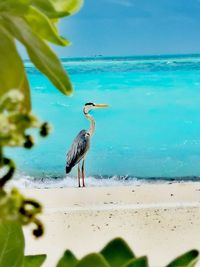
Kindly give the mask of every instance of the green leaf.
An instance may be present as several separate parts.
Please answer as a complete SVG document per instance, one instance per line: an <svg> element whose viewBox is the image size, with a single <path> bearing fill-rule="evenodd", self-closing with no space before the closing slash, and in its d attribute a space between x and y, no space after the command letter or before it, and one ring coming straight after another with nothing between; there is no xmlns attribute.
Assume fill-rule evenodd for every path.
<svg viewBox="0 0 200 267"><path fill-rule="evenodd" d="M17 267L21 267L23 262L24 254L24 238L21 226L18 222L16 222L5 221L0 223L0 267L13 267L13 266Z"/></svg>
<svg viewBox="0 0 200 267"><path fill-rule="evenodd" d="M67 0L69 1L63 0L31 0L32 5L36 7L49 17L52 18L57 18L66 16L71 15L79 11L83 4L83 0Z"/></svg>
<svg viewBox="0 0 200 267"><path fill-rule="evenodd" d="M52 18L59 17L58 15L57 17L57 13L53 5L50 0L31 0L32 7L33 6L37 8L43 13L47 15L47 16Z"/></svg>
<svg viewBox="0 0 200 267"><path fill-rule="evenodd" d="M6 16L6 26L9 30L26 48L28 53L31 60L39 70L47 76L51 81L60 91L66 95L70 95L72 91L72 86L69 79L67 74L58 58L55 54L45 42L34 33L26 22L22 19L14 16L10 17Z"/></svg>
<svg viewBox="0 0 200 267"><path fill-rule="evenodd" d="M5 12L5 13L16 14L23 14L28 10L30 2L29 0L1 0L0 5L0 10L1 14Z"/></svg>
<svg viewBox="0 0 200 267"><path fill-rule="evenodd" d="M131 260L127 263L124 265L122 266L125 267L148 267L148 260L146 256L141 257L137 258Z"/></svg>
<svg viewBox="0 0 200 267"><path fill-rule="evenodd" d="M14 40L10 34L2 27L0 26L0 61L0 97L6 93L10 90L15 89L17 89L23 94L24 98L24 105L25 111L29 111L31 106L30 100L30 96L29 85L26 76L23 64L21 59L17 52Z"/></svg>
<svg viewBox="0 0 200 267"><path fill-rule="evenodd" d="M31 100L30 89L29 84L25 71L24 72L24 76L21 82L21 87L18 89L21 89L22 94L23 92L24 98L23 106L27 108L25 109L29 111L31 108Z"/></svg>
<svg viewBox="0 0 200 267"><path fill-rule="evenodd" d="M70 250L69 250L65 251L65 252L63 256L59 261L56 267L75 267L78 261L74 255Z"/></svg>
<svg viewBox="0 0 200 267"><path fill-rule="evenodd" d="M168 263L167 267L191 267L195 266L199 258L199 252L196 250L192 250L190 251L189 251L178 257L169 264Z"/></svg>
<svg viewBox="0 0 200 267"><path fill-rule="evenodd" d="M110 267L109 265L102 255L97 253L93 253L91 254L90 254L86 256L82 259L80 260L76 266L77 267Z"/></svg>
<svg viewBox="0 0 200 267"><path fill-rule="evenodd" d="M32 30L42 38L47 40L58 45L60 45L65 46L70 44L70 42L59 36L59 35L56 28L51 20L41 12L37 9L33 7L30 7L28 11L25 15L25 18Z"/></svg>
<svg viewBox="0 0 200 267"><path fill-rule="evenodd" d="M50 0L58 13L64 13L62 14L67 13L65 14L69 13L70 15L75 13L79 11L83 4L83 0L67 0L69 1L63 0Z"/></svg>
<svg viewBox="0 0 200 267"><path fill-rule="evenodd" d="M130 248L124 240L120 238L116 238L107 244L103 250L102 249L101 253L108 262L109 263L111 267L120 267L126 263L130 260L134 258L135 258L134 254Z"/></svg>
<svg viewBox="0 0 200 267"><path fill-rule="evenodd" d="M24 261L22 267L41 267L44 262L46 258L46 255L34 255L32 256L26 256L24 257Z"/></svg>

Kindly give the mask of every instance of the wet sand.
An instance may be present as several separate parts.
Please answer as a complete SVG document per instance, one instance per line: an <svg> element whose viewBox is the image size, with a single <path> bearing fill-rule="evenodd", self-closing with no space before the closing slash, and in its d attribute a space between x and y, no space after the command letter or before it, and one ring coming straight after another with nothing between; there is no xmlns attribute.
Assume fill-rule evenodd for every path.
<svg viewBox="0 0 200 267"><path fill-rule="evenodd" d="M150 266L164 266L176 256L192 248L200 249L200 182L195 182L191 183L146 184L138 186L109 187L89 188L42 189L24 190L24 193L28 196L34 197L39 200L44 204L44 212L41 218L45 224L46 231L44 237L37 241L30 234L30 228L25 228L26 244L26 254L47 253L49 257L43 267L55 267L58 259L66 249L71 249L77 257L81 257L85 254L90 252L99 250L112 238L120 236L125 238L134 251L137 256L148 255L149 257Z"/></svg>

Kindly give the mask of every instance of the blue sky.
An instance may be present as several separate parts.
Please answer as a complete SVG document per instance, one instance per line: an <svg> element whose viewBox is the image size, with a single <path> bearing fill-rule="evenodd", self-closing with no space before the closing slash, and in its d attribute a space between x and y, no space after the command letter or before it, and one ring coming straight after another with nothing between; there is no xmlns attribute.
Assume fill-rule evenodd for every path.
<svg viewBox="0 0 200 267"><path fill-rule="evenodd" d="M200 0L85 0L85 4L79 13L71 17L65 18L60 24L60 33L73 42L72 46L65 48L54 47L60 57L76 56L111 55L134 55L155 54L200 53Z"/></svg>

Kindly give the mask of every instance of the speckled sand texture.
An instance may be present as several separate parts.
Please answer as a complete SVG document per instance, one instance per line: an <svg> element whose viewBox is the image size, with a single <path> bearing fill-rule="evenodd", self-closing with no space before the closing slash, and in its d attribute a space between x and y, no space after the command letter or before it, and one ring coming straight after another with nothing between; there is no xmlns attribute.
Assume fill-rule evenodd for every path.
<svg viewBox="0 0 200 267"><path fill-rule="evenodd" d="M46 189L23 190L26 195L36 198L42 202L45 208L42 219L45 224L46 230L45 236L37 241L30 235L30 228L25 228L26 242L26 254L43 253L48 253L48 259L43 267L54 267L57 260L62 254L65 249L72 249L77 256L81 257L86 253L93 251L97 251L103 247L106 242L115 237L120 236L125 238L137 255L147 254L149 256L150 266L163 266L176 256L187 250L194 248L200 249L200 182L188 183L145 184L139 186L86 188Z"/></svg>

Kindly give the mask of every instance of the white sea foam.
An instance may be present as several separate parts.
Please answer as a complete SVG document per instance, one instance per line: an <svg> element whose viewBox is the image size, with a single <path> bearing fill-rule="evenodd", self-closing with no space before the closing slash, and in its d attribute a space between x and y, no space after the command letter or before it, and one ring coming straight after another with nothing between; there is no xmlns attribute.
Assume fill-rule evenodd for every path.
<svg viewBox="0 0 200 267"><path fill-rule="evenodd" d="M200 177L198 176L169 177L137 177L126 175L115 175L111 176L105 175L103 176L99 175L91 176L85 177L86 186L91 187L101 187L116 186L120 186L139 185L149 183L169 183L190 181L200 181ZM73 176L65 176L53 174L49 175L44 173L36 174L31 176L21 172L17 172L12 180L8 182L8 187L11 187L15 186L19 188L58 188L73 187L77 187L77 178ZM6 169L2 169L0 172L0 176L2 176L6 173Z"/></svg>
<svg viewBox="0 0 200 267"><path fill-rule="evenodd" d="M57 177L45 177L39 178L27 175L18 174L8 183L8 187L17 186L15 187L22 188L54 188L73 187L77 187L77 178L75 177L68 176L56 178ZM85 178L85 182L87 186L92 187L114 186L127 185L137 185L141 184L141 181L136 179L137 178L127 179L126 175L125 177L113 176L108 178L102 177L96 177L98 178L91 176Z"/></svg>

